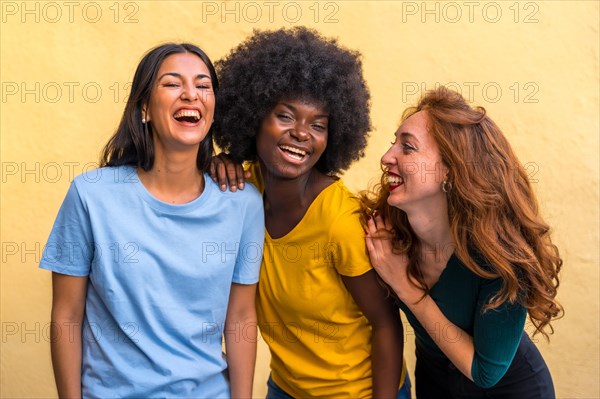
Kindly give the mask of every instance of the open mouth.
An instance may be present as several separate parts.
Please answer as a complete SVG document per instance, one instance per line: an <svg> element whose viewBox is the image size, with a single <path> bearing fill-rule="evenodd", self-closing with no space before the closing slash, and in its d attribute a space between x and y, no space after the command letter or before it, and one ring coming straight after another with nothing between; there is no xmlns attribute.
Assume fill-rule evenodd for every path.
<svg viewBox="0 0 600 399"><path fill-rule="evenodd" d="M289 157L296 160L302 160L306 157L307 153L306 151L293 147L285 145L280 145L279 147L282 152L283 152Z"/></svg>
<svg viewBox="0 0 600 399"><path fill-rule="evenodd" d="M200 112L197 110L182 109L182 110L177 111L173 116L178 122L191 123L196 123L200 121L201 117Z"/></svg>
<svg viewBox="0 0 600 399"><path fill-rule="evenodd" d="M393 190L404 183L404 181L402 177L398 175L388 172L385 177L385 181L391 191Z"/></svg>

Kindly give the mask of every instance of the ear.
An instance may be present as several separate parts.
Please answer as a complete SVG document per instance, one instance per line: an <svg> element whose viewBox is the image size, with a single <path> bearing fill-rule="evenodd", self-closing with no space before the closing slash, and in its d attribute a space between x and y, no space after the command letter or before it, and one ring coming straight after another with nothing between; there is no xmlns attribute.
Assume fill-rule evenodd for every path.
<svg viewBox="0 0 600 399"><path fill-rule="evenodd" d="M146 123L150 121L150 116L147 111L147 104L143 104L141 110L142 119L146 121Z"/></svg>
<svg viewBox="0 0 600 399"><path fill-rule="evenodd" d="M451 174L450 167L443 161L441 161L442 172L444 175L444 180L449 180L447 179L451 178Z"/></svg>

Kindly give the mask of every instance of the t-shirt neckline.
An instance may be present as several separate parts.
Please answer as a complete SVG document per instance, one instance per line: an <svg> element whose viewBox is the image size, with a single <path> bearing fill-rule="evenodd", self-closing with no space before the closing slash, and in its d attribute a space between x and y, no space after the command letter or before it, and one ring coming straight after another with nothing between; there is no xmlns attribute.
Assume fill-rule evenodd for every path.
<svg viewBox="0 0 600 399"><path fill-rule="evenodd" d="M272 238L268 230L265 225L265 238L272 242L282 241L288 239L300 228L299 226L303 223L306 218L311 212L318 202L322 202L326 192L330 190L333 187L337 187L341 184L343 184L341 179L337 179L330 184L321 191L315 198L309 206L301 220L286 234L280 237L276 238Z"/></svg>
<svg viewBox="0 0 600 399"><path fill-rule="evenodd" d="M151 208L164 213L178 215L188 213L196 209L202 205L212 193L215 188L214 183L210 177L204 172L204 176L205 186L203 192L195 199L190 202L183 204L171 204L160 200L150 193L141 181L137 172L137 168L130 166L127 168L132 168L134 179L133 184L138 194Z"/></svg>

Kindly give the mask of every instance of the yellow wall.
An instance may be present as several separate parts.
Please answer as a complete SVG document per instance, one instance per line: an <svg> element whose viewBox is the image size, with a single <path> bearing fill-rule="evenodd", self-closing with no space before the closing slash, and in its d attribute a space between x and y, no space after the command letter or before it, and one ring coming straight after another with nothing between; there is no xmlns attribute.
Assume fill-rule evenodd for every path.
<svg viewBox="0 0 600 399"><path fill-rule="evenodd" d="M303 24L314 27L327 36L337 36L344 45L363 51L366 76L372 92L372 115L375 127L365 157L344 176L351 189L365 188L377 173L379 158L387 147L403 109L417 100L420 89L451 82L475 103L486 107L508 136L522 162L527 164L544 213L565 260L559 295L566 309L566 316L555 324L556 332L550 344L537 340L553 374L559 398L599 398L599 345L598 204L599 150L599 7L597 1L498 1L452 2L422 1L240 2L80 1L72 2L2 1L1 32L1 257L1 397L10 398L55 397L47 336L51 298L50 273L37 269L40 254L72 176L93 166L101 147L115 129L123 109L127 85L143 52L163 41L190 41L201 45L215 61L256 28L274 28ZM264 382L268 372L268 354L261 345L257 373L256 396L264 395ZM409 334L406 353L411 369L414 365L413 344Z"/></svg>

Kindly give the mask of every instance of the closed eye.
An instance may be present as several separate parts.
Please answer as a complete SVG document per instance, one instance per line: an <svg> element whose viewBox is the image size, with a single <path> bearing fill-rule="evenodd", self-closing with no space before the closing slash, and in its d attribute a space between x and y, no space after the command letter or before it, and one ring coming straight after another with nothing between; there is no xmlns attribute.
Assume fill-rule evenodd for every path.
<svg viewBox="0 0 600 399"><path fill-rule="evenodd" d="M417 149L409 143L404 143L403 142L402 147L405 152L414 151Z"/></svg>
<svg viewBox="0 0 600 399"><path fill-rule="evenodd" d="M286 114L277 114L277 117L280 119L287 121L292 121L293 119L292 117Z"/></svg>

